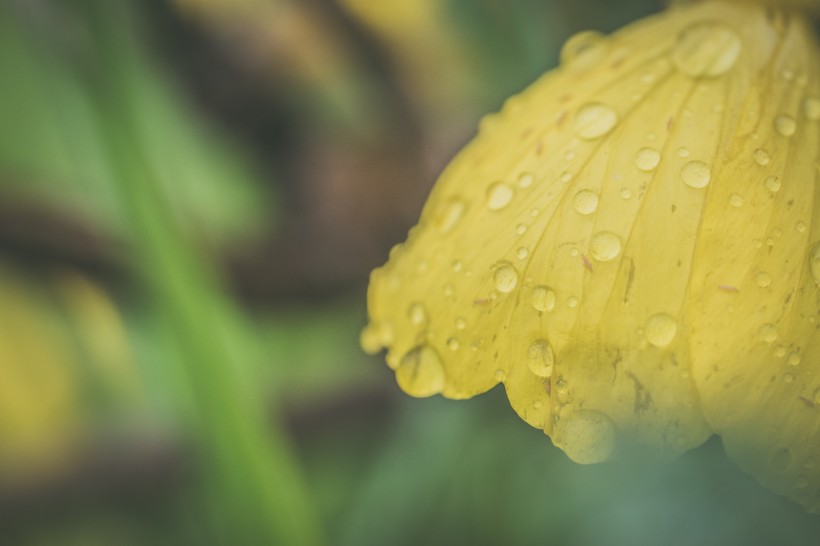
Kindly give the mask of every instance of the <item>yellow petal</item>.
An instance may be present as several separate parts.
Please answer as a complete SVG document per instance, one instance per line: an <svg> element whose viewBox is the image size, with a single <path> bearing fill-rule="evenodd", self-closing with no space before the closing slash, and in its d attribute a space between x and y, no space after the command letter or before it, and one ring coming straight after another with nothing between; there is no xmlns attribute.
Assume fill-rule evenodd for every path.
<svg viewBox="0 0 820 546"><path fill-rule="evenodd" d="M785 401L799 383L803 399L816 386L808 371L770 398L759 393L770 361L756 341L763 326L790 332L788 342L800 349L805 371L818 366L808 351L816 343L817 287L810 250L818 239L814 173L818 144L817 53L805 24L797 15L730 3L708 2L667 12L635 24L607 38L588 32L568 41L559 70L549 73L482 123L480 134L445 170L409 238L372 277L369 293L370 332L389 331L391 336L369 336L390 349L387 358L409 394L467 398L503 381L512 406L529 424L544 429L570 457L582 463L598 462L635 443L666 458L702 443L714 429L726 435L727 448L738 458L772 447L773 435L746 435L757 423L792 423L776 434L777 449L805 455L817 445L817 411L799 413L785 407L761 411L776 400ZM789 492L766 477L769 466L743 460L746 467L779 491ZM434 354L434 373L418 371L421 354ZM815 493L817 474L802 473L797 481ZM795 435L803 427L809 440Z"/></svg>

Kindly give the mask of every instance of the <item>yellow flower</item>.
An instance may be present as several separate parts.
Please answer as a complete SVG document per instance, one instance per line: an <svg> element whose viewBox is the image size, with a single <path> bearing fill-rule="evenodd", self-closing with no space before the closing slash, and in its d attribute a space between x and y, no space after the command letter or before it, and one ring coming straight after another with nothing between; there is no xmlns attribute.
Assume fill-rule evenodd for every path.
<svg viewBox="0 0 820 546"><path fill-rule="evenodd" d="M373 272L368 297L371 322L362 335L362 345L372 352L384 347L400 386L410 395L467 398L503 383L513 409L528 423L543 430L575 461L591 464L637 448L667 459L697 446L715 432L721 435L729 455L767 486L820 512L820 395L820 191L817 178L820 147L820 54L809 24L800 13L743 3L708 2L674 8L606 37L586 32L570 40L563 50L561 67L546 75L482 123L478 137L462 151L441 176L408 240L394 249L387 264Z"/></svg>

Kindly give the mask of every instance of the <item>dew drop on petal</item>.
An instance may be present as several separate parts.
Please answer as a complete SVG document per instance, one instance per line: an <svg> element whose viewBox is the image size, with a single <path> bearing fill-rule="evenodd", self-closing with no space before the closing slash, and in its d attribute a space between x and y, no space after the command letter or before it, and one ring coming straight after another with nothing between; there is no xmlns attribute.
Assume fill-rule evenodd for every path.
<svg viewBox="0 0 820 546"><path fill-rule="evenodd" d="M460 348L460 343L458 339L454 337L450 337L446 342L448 349L455 352L456 351Z"/></svg>
<svg viewBox="0 0 820 546"><path fill-rule="evenodd" d="M570 459L579 464L594 464L604 462L612 456L616 443L616 430L614 425L608 417L602 413L594 410L576 410L560 419L555 425L552 435L552 442L566 453Z"/></svg>
<svg viewBox="0 0 820 546"><path fill-rule="evenodd" d="M517 249L517 257L522 260L526 259L529 255L529 249L526 247L521 247Z"/></svg>
<svg viewBox="0 0 820 546"><path fill-rule="evenodd" d="M580 302L578 298L574 296L570 296L567 300L567 306L570 308L576 308Z"/></svg>
<svg viewBox="0 0 820 546"><path fill-rule="evenodd" d="M554 309L556 302L556 296L555 292L546 286L540 285L533 287L531 295L531 304L537 311L546 312L552 311Z"/></svg>
<svg viewBox="0 0 820 546"><path fill-rule="evenodd" d="M684 74L693 77L714 77L722 75L729 71L736 63L742 51L742 41L736 32L726 24L711 21L695 23L689 26L680 33L672 54L672 60L677 69Z"/></svg>
<svg viewBox="0 0 820 546"><path fill-rule="evenodd" d="M418 302L414 302L409 306L408 311L408 316L412 324L417 325L421 325L425 324L428 320L428 316L427 312L425 308L422 304Z"/></svg>
<svg viewBox="0 0 820 546"><path fill-rule="evenodd" d="M677 321L671 316L665 313L658 313L648 318L644 325L643 332L646 339L649 343L657 347L664 347L670 344L677 332Z"/></svg>
<svg viewBox="0 0 820 546"><path fill-rule="evenodd" d="M786 360L787 365L792 366L797 366L802 362L802 357L800 353L793 351L788 356Z"/></svg>
<svg viewBox="0 0 820 546"><path fill-rule="evenodd" d="M552 375L554 363L554 354L552 348L546 340L540 339L533 342L529 347L527 352L528 366L532 373L540 377L549 377Z"/></svg>
<svg viewBox="0 0 820 546"><path fill-rule="evenodd" d="M486 195L487 201L487 205L490 210L501 210L508 206L514 195L514 191L513 187L506 183L502 182L497 182L492 184L488 187Z"/></svg>
<svg viewBox="0 0 820 546"><path fill-rule="evenodd" d="M766 150L762 148L757 148L759 149L754 150L753 155L754 161L759 165L763 166L767 165L770 161L770 155Z"/></svg>
<svg viewBox="0 0 820 546"><path fill-rule="evenodd" d="M605 135L611 131L617 123L618 119L616 112L609 107L599 103L591 103L583 106L579 109L575 117L574 131L580 138L588 140L599 138Z"/></svg>
<svg viewBox="0 0 820 546"><path fill-rule="evenodd" d="M506 372L503 371L505 370L497 369L494 375L496 380L500 382L502 382L506 380Z"/></svg>
<svg viewBox="0 0 820 546"><path fill-rule="evenodd" d="M736 193L734 193L730 195L729 202L731 206L738 208L742 206L744 202L744 200L742 196Z"/></svg>
<svg viewBox="0 0 820 546"><path fill-rule="evenodd" d="M654 170L659 164L661 157L659 152L653 148L645 147L638 151L635 160L636 167L642 171L648 172Z"/></svg>
<svg viewBox="0 0 820 546"><path fill-rule="evenodd" d="M796 132L797 124L795 120L792 116L785 114L781 114L776 117L774 121L774 125L777 132L782 135L787 137L791 136Z"/></svg>
<svg viewBox="0 0 820 546"><path fill-rule="evenodd" d="M773 343L777 339L778 335L777 331L774 325L767 323L762 326L759 331L761 338L767 343Z"/></svg>
<svg viewBox="0 0 820 546"><path fill-rule="evenodd" d="M561 49L560 54L560 63L570 65L574 68L587 68L599 60L605 51L605 47L606 39L604 35L595 31L583 31L574 35L567 40Z"/></svg>
<svg viewBox="0 0 820 546"><path fill-rule="evenodd" d="M574 203L575 210L580 214L587 215L594 213L597 209L599 200L598 194L590 190L580 190L575 194Z"/></svg>
<svg viewBox="0 0 820 546"><path fill-rule="evenodd" d="M589 251L592 258L598 261L603 262L613 260L620 254L622 246L622 242L620 237L614 233L606 231L602 231L593 235L590 241Z"/></svg>
<svg viewBox="0 0 820 546"><path fill-rule="evenodd" d="M452 199L447 202L438 218L437 223L438 230L442 234L446 234L452 231L462 218L466 208L466 204L461 199Z"/></svg>
<svg viewBox="0 0 820 546"><path fill-rule="evenodd" d="M685 184L693 188L699 189L707 186L711 179L711 169L707 164L700 161L690 161L681 169L681 178Z"/></svg>
<svg viewBox="0 0 820 546"><path fill-rule="evenodd" d="M464 330L466 327L466 321L463 317L459 317L455 319L455 325L458 330Z"/></svg>
<svg viewBox="0 0 820 546"><path fill-rule="evenodd" d="M494 285L499 292L508 293L512 291L516 286L518 282L518 274L513 266L508 263L501 263L496 268L493 277Z"/></svg>
<svg viewBox="0 0 820 546"><path fill-rule="evenodd" d="M444 388L446 379L443 363L437 351L429 345L423 344L408 351L402 358L396 370L396 377L398 385L408 394L415 397L428 397L441 392Z"/></svg>
<svg viewBox="0 0 820 546"><path fill-rule="evenodd" d="M759 272L755 278L756 282L759 287L764 288L770 286L772 282L772 278L768 273L764 272Z"/></svg>
<svg viewBox="0 0 820 546"><path fill-rule="evenodd" d="M532 185L534 181L534 175L528 172L523 172L518 178L517 184L521 188L526 188Z"/></svg>

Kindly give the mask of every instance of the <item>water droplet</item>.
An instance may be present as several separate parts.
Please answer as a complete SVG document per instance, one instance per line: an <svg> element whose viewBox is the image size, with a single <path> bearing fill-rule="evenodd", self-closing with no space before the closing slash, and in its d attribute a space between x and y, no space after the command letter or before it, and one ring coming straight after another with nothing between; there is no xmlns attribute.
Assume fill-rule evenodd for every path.
<svg viewBox="0 0 820 546"><path fill-rule="evenodd" d="M529 253L529 249L526 247L519 247L517 251L517 257L522 260L526 259L528 257Z"/></svg>
<svg viewBox="0 0 820 546"><path fill-rule="evenodd" d="M672 54L672 60L679 71L691 77L715 77L725 74L735 65L742 50L742 41L736 32L726 24L711 21L692 24L683 30L679 35Z"/></svg>
<svg viewBox="0 0 820 546"><path fill-rule="evenodd" d="M810 268L815 281L817 285L820 285L820 241L814 245L814 246L810 254Z"/></svg>
<svg viewBox="0 0 820 546"><path fill-rule="evenodd" d="M788 356L786 360L787 365L793 366L797 366L801 363L802 357L800 353L793 351Z"/></svg>
<svg viewBox="0 0 820 546"><path fill-rule="evenodd" d="M697 189L704 188L711 181L711 169L706 163L699 161L690 161L681 169L681 178L686 185Z"/></svg>
<svg viewBox="0 0 820 546"><path fill-rule="evenodd" d="M614 425L608 417L600 412L592 410L577 410L562 416L555 424L552 436L553 443L565 452L570 459L579 464L594 464L604 462L612 456L616 443L616 430Z"/></svg>
<svg viewBox="0 0 820 546"><path fill-rule="evenodd" d="M499 369L495 372L494 376L497 381L502 382L506 380L506 372L503 370Z"/></svg>
<svg viewBox="0 0 820 546"><path fill-rule="evenodd" d="M761 337L765 342L769 343L773 343L777 339L778 335L777 331L774 325L766 323L761 327L759 332Z"/></svg>
<svg viewBox="0 0 820 546"><path fill-rule="evenodd" d="M816 97L806 97L803 102L803 112L806 118L812 121L816 121L820 120L820 98Z"/></svg>
<svg viewBox="0 0 820 546"><path fill-rule="evenodd" d="M452 263L452 267L453 271L457 273L463 270L463 264L461 261L457 260Z"/></svg>
<svg viewBox="0 0 820 546"><path fill-rule="evenodd" d="M496 268L493 277L494 284L497 290L503 293L509 293L515 288L518 282L518 275L515 269L508 263L501 263Z"/></svg>
<svg viewBox="0 0 820 546"><path fill-rule="evenodd" d="M466 327L466 320L462 317L457 317L455 320L455 325L458 330L464 330Z"/></svg>
<svg viewBox="0 0 820 546"><path fill-rule="evenodd" d="M569 308L575 308L579 305L579 300L576 296L572 296L567 299L567 304Z"/></svg>
<svg viewBox="0 0 820 546"><path fill-rule="evenodd" d="M762 288L770 286L772 282L772 278L768 273L764 272L759 272L755 277L757 285Z"/></svg>
<svg viewBox="0 0 820 546"><path fill-rule="evenodd" d="M449 283L445 285L443 291L445 296L450 297L454 296L454 293L455 289L453 285Z"/></svg>
<svg viewBox="0 0 820 546"><path fill-rule="evenodd" d="M521 235L523 235L527 230L528 229L526 224L518 224L516 227L516 234Z"/></svg>
<svg viewBox="0 0 820 546"><path fill-rule="evenodd" d="M441 392L444 388L446 379L444 367L440 357L436 350L428 345L424 344L415 347L405 354L396 370L396 377L398 385L408 394L415 397L428 397Z"/></svg>
<svg viewBox="0 0 820 546"><path fill-rule="evenodd" d="M647 172L654 170L659 164L661 157L658 151L649 147L644 147L638 151L635 160L636 167L641 170Z"/></svg>
<svg viewBox="0 0 820 546"><path fill-rule="evenodd" d="M801 221L800 221L796 223L795 228L798 233L804 233L807 229L807 227L805 223Z"/></svg>
<svg viewBox="0 0 820 546"><path fill-rule="evenodd" d="M664 347L670 344L674 338L677 332L677 320L668 314L662 313L658 313L648 318L644 325L643 332L646 339L649 343L657 347Z"/></svg>
<svg viewBox="0 0 820 546"><path fill-rule="evenodd" d="M540 339L532 343L528 349L528 366L532 373L541 377L549 377L552 375L554 363L554 354L552 348L546 340Z"/></svg>
<svg viewBox="0 0 820 546"><path fill-rule="evenodd" d="M575 132L580 138L589 140L599 138L605 135L611 131L617 123L618 119L616 112L609 107L599 103L592 103L584 105L580 108L575 117Z"/></svg>
<svg viewBox="0 0 820 546"><path fill-rule="evenodd" d="M593 31L583 31L574 35L567 40L561 49L560 56L561 63L569 65L573 68L578 69L583 69L588 67L597 62L604 55L606 39L601 33Z"/></svg>
<svg viewBox="0 0 820 546"><path fill-rule="evenodd" d="M792 136L796 132L797 124L794 118L786 114L781 114L776 117L774 121L774 125L777 132L786 137Z"/></svg>
<svg viewBox="0 0 820 546"><path fill-rule="evenodd" d="M438 229L441 234L446 234L452 231L462 218L466 208L466 204L461 199L452 199L447 201L441 213L438 217L437 224Z"/></svg>
<svg viewBox="0 0 820 546"><path fill-rule="evenodd" d="M775 346L774 351L774 356L778 358L782 358L785 354L786 353L786 349L784 345L779 344ZM776 331L775 333L775 338L776 336Z"/></svg>
<svg viewBox="0 0 820 546"><path fill-rule="evenodd" d="M428 320L427 312L425 308L422 304L418 302L414 302L409 306L408 311L408 316L412 324L417 325L421 325L425 324Z"/></svg>
<svg viewBox="0 0 820 546"><path fill-rule="evenodd" d="M792 383L796 380L796 376L794 374L790 373L786 373L783 378L784 382L787 383Z"/></svg>
<svg viewBox="0 0 820 546"><path fill-rule="evenodd" d="M576 152L572 150L570 150L566 152L564 157L567 162L574 160L576 156Z"/></svg>
<svg viewBox="0 0 820 546"><path fill-rule="evenodd" d="M533 287L531 295L531 304L537 311L548 312L554 309L556 302L556 293L548 287L541 285Z"/></svg>
<svg viewBox="0 0 820 546"><path fill-rule="evenodd" d="M767 165L770 161L770 155L765 149L759 148L753 151L753 157L755 161L758 165L763 166Z"/></svg>
<svg viewBox="0 0 820 546"><path fill-rule="evenodd" d="M487 205L490 210L501 210L508 206L514 195L514 191L513 187L506 183L502 182L497 182L490 185L487 190Z"/></svg>
<svg viewBox="0 0 820 546"><path fill-rule="evenodd" d="M632 197L632 193L631 189L627 188L622 188L620 192L620 196L622 199L627 200L631 198Z"/></svg>
<svg viewBox="0 0 820 546"><path fill-rule="evenodd" d="M770 175L765 178L764 183L766 187L769 191L774 193L778 192L781 188L782 184L780 178L774 175Z"/></svg>
<svg viewBox="0 0 820 546"><path fill-rule="evenodd" d="M522 188L526 188L532 185L534 178L533 174L527 172L523 172L518 178L518 186Z"/></svg>
<svg viewBox="0 0 820 546"><path fill-rule="evenodd" d="M383 347L379 338L376 327L373 323L369 323L362 331L360 335L360 345L363 351L368 354L373 355L379 352Z"/></svg>
<svg viewBox="0 0 820 546"><path fill-rule="evenodd" d="M742 196L738 194L734 193L730 195L729 201L730 205L737 208L742 206L744 202L744 200Z"/></svg>
<svg viewBox="0 0 820 546"><path fill-rule="evenodd" d="M613 260L620 254L622 246L621 238L613 232L602 231L604 232L599 232L592 236L589 247L589 251L592 258L601 262Z"/></svg>
<svg viewBox="0 0 820 546"><path fill-rule="evenodd" d="M566 171L561 174L560 179L563 183L567 183L571 181L573 176L571 172L567 171Z"/></svg>
<svg viewBox="0 0 820 546"><path fill-rule="evenodd" d="M598 194L590 190L580 190L575 194L574 201L575 209L579 214L588 215L593 213L597 210L599 199Z"/></svg>
<svg viewBox="0 0 820 546"><path fill-rule="evenodd" d="M680 147L677 151L677 155L681 158L685 158L689 156L690 152L688 148L684 147Z"/></svg>
<svg viewBox="0 0 820 546"><path fill-rule="evenodd" d="M454 337L450 337L446 342L448 349L455 352L456 351L460 348L460 343L458 339Z"/></svg>

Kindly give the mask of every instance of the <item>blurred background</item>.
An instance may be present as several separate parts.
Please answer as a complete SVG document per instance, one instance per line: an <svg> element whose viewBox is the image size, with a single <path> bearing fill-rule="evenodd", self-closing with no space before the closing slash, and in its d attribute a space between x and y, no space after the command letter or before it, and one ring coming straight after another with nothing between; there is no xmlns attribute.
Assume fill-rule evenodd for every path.
<svg viewBox="0 0 820 546"><path fill-rule="evenodd" d="M0 544L43 545L246 544L625 544L812 544L820 541L820 519L769 493L727 461L717 440L667 466L622 463L583 467L571 463L540 433L518 420L499 388L471 401L413 400L401 393L380 357L366 357L358 347L368 276L413 224L438 171L475 134L480 118L556 63L561 43L578 30L610 31L661 8L656 0L6 0L0 3Z"/></svg>

